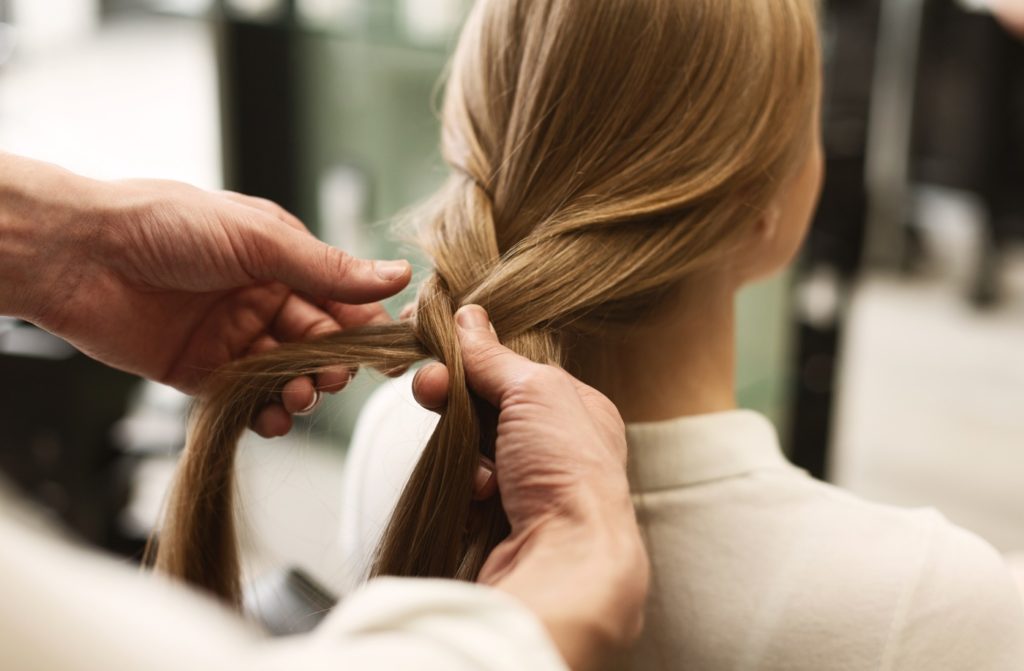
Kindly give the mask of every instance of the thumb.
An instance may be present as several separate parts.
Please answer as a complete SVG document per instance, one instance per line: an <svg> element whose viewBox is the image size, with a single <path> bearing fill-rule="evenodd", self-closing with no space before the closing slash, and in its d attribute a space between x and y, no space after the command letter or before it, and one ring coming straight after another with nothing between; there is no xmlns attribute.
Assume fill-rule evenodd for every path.
<svg viewBox="0 0 1024 671"><path fill-rule="evenodd" d="M467 379L471 388L493 406L500 407L502 399L511 388L539 365L501 345L491 325L486 311L478 305L468 305L461 308L455 315L458 335Z"/></svg>
<svg viewBox="0 0 1024 671"><path fill-rule="evenodd" d="M259 244L263 247L257 257L263 261L263 272L259 273L260 279L282 282L294 290L319 298L354 304L374 302L391 296L404 289L411 279L411 267L408 261L373 261L356 258L321 241L308 232L281 224L272 228L269 235L260 236Z"/></svg>

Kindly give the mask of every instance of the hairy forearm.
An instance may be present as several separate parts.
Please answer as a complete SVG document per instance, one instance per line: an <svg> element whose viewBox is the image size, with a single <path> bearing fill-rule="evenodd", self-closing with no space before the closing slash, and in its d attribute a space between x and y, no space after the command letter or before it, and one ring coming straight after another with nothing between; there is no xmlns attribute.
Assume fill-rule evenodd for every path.
<svg viewBox="0 0 1024 671"><path fill-rule="evenodd" d="M0 314L37 322L61 302L63 293L74 287L76 273L81 272L81 263L75 258L76 250L81 254L88 237L89 194L91 181L49 164L0 152Z"/></svg>

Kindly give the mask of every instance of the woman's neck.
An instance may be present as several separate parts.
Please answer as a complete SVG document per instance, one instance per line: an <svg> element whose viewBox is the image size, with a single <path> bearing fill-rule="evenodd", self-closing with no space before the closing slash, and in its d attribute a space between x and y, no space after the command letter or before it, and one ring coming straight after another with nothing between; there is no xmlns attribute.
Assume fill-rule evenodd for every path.
<svg viewBox="0 0 1024 671"><path fill-rule="evenodd" d="M627 423L661 421L683 416L710 413L735 409L735 341L734 290L726 284L709 280L691 283L679 292L679 299L657 316L634 328L613 343L588 348L574 347L571 364L574 372L586 382L605 393L616 405Z"/></svg>

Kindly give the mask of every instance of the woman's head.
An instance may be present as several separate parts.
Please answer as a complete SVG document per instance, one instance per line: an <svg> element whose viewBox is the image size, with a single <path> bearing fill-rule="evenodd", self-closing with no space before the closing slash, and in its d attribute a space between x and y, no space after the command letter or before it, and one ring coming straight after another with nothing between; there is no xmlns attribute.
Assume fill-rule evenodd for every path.
<svg viewBox="0 0 1024 671"><path fill-rule="evenodd" d="M239 364L214 376L195 415L184 464L170 504L157 562L167 571L237 600L237 566L231 514L231 468L236 441L254 412L292 377L334 365L406 366L430 355L450 365L449 402L400 501L381 546L376 573L474 578L488 552L506 533L500 502L470 503L479 453L494 455L489 413L467 392L452 317L458 306L471 302L484 305L505 345L537 361L561 363L568 338L579 332L595 333L619 320L635 320L689 276L746 254L753 275L791 255L805 223L788 221L811 207L807 193L817 180L808 157L814 157L819 76L815 0L480 0L468 20L453 61L442 115L442 151L453 172L425 213L420 236L437 269L421 288L415 320L330 336L307 345L289 345Z"/></svg>
<svg viewBox="0 0 1024 671"><path fill-rule="evenodd" d="M467 298L488 306L500 331L516 333L543 325L560 329L591 316L606 324L611 307L632 317L657 295L694 272L746 252L761 274L768 263L750 252L751 245L782 262L789 259L810 214L790 192L795 184L816 193L817 174L806 174L817 145L819 62L814 0L601 0L482 0L473 11L455 56L442 115L444 156L454 169L441 212L426 225L423 240L440 268L453 262L474 268L465 285L449 283L458 303ZM493 227L493 248L470 260L458 246L468 230Z"/></svg>

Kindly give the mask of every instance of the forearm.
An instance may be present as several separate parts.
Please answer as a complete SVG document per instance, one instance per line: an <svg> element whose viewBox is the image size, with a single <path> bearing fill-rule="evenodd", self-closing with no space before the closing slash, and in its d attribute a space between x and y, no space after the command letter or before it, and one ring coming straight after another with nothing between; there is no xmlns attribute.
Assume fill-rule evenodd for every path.
<svg viewBox="0 0 1024 671"><path fill-rule="evenodd" d="M75 274L81 272L82 264L75 261L75 254L85 249L90 234L88 195L91 181L49 164L7 154L0 154L0 314L37 322L62 300L61 293L75 287Z"/></svg>

